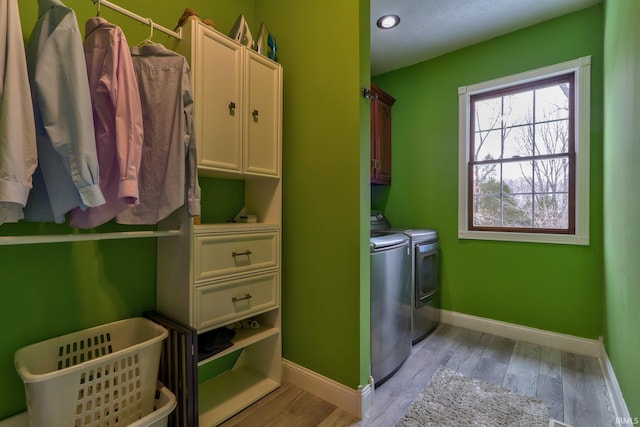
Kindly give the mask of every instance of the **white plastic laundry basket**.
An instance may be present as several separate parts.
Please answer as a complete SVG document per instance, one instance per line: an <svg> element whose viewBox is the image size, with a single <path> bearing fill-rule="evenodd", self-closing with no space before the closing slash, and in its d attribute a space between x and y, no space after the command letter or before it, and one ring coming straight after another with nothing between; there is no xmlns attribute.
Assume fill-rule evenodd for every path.
<svg viewBox="0 0 640 427"><path fill-rule="evenodd" d="M84 427L127 426L153 412L161 345L168 333L163 327L145 318L131 318L76 332L31 345L17 351L14 358L16 370L24 382L31 427Z"/></svg>
<svg viewBox="0 0 640 427"><path fill-rule="evenodd" d="M159 382L155 400L155 410L151 413L143 418L129 425L129 427L167 427L168 423L168 417L175 408L177 404L175 395L167 388L160 383Z"/></svg>

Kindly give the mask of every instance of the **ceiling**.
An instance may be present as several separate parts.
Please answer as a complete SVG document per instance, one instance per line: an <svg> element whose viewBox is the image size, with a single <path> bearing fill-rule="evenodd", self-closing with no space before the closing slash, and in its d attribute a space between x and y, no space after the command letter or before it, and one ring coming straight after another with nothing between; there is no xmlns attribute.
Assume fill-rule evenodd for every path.
<svg viewBox="0 0 640 427"><path fill-rule="evenodd" d="M600 3L603 0L371 0L371 74L376 75L420 62L466 46L474 44L550 19ZM397 27L387 30L380 30L375 23L380 16L391 13L400 16L401 22Z"/></svg>

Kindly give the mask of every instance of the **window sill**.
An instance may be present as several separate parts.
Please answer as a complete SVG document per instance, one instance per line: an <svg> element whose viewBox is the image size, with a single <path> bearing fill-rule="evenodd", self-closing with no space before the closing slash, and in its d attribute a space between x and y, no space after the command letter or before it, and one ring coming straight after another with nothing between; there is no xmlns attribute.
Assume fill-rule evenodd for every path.
<svg viewBox="0 0 640 427"><path fill-rule="evenodd" d="M498 232L486 231L472 231L464 230L458 232L458 238L464 240L482 240L505 241L517 242L538 243L562 244L588 246L589 244L589 237L586 235L549 234L525 233Z"/></svg>

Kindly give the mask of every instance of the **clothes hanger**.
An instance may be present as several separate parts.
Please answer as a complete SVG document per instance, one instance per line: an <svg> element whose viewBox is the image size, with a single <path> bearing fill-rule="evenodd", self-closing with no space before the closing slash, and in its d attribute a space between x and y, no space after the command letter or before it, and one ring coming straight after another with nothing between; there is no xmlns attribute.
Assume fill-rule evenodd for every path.
<svg viewBox="0 0 640 427"><path fill-rule="evenodd" d="M150 28L150 32L149 36L138 44L137 47L144 46L142 45L148 44L152 44L156 43L152 40L154 32L154 26L153 22L151 18L148 18L148 24Z"/></svg>
<svg viewBox="0 0 640 427"><path fill-rule="evenodd" d="M94 0L94 2L97 6L97 9L96 16L100 17L101 5L101 0Z"/></svg>

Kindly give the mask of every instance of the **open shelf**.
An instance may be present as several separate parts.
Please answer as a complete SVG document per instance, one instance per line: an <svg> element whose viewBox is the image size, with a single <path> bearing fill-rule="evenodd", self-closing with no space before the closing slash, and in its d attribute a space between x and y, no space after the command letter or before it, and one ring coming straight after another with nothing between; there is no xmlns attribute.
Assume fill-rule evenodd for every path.
<svg viewBox="0 0 640 427"><path fill-rule="evenodd" d="M279 387L280 382L257 372L247 367L233 370L200 384L199 391L199 421L201 426L215 426Z"/></svg>
<svg viewBox="0 0 640 427"><path fill-rule="evenodd" d="M236 335L232 340L233 346L230 347L210 357L198 362L199 366L203 365L237 351L252 345L258 342L266 339L279 333L279 329L267 326L261 326L260 328L254 329L244 329L244 328L236 330Z"/></svg>

